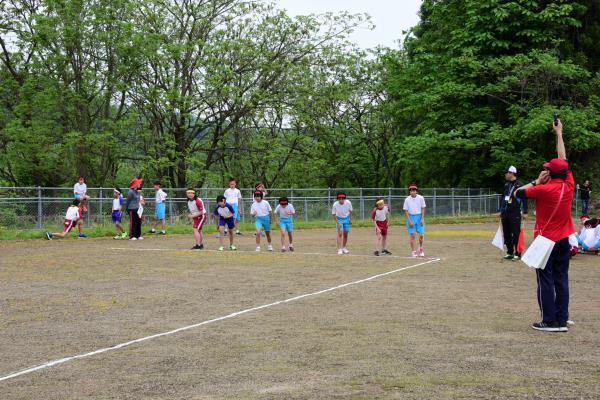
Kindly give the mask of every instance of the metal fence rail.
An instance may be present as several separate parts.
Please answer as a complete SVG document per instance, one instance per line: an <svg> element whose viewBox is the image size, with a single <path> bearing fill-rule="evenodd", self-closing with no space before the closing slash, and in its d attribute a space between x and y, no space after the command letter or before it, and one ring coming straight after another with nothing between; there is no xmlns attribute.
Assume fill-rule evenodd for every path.
<svg viewBox="0 0 600 400"><path fill-rule="evenodd" d="M370 218L370 213L377 199L382 198L389 204L393 213L400 213L407 194L406 189L390 188L284 188L282 189L269 189L266 198L274 208L279 197L287 197L294 206L297 214L296 219L307 221L329 219L332 205L338 191L344 191L353 204L355 218L364 219ZM8 228L31 229L62 224L66 210L73 198L73 188L23 187L0 187L0 226ZM426 199L429 215L438 216L474 214L491 214L497 212L501 195L491 193L491 189L477 188L424 188L419 191ZM111 223L112 188L89 188L87 193L90 197L87 211L84 215L87 225ZM166 203L167 222L172 225L182 221L187 222L186 188L163 188L168 195ZM223 194L225 188L199 188L198 193L210 211L216 204L216 197ZM142 193L147 202L144 211L144 219L150 219L154 216L155 190L146 188ZM250 220L249 210L252 202L253 189L240 189L243 197L243 222Z"/></svg>

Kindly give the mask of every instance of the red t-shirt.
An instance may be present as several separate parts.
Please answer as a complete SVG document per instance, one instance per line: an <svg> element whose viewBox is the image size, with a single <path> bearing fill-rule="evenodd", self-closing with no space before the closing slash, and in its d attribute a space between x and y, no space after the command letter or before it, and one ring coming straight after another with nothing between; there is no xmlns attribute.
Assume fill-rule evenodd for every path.
<svg viewBox="0 0 600 400"><path fill-rule="evenodd" d="M558 241L568 237L575 232L571 214L572 202L575 189L575 182L572 174L569 170L566 180L554 179L550 180L547 184L539 185L525 189L525 194L527 198L536 200L536 223L534 232L534 236L540 234L549 239L554 241ZM562 198L559 203L560 195L564 184L564 190Z"/></svg>

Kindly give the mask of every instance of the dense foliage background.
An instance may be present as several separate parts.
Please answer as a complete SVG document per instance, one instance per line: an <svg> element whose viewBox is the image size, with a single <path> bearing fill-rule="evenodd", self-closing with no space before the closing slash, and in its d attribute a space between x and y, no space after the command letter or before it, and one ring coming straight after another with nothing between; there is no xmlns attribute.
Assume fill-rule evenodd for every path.
<svg viewBox="0 0 600 400"><path fill-rule="evenodd" d="M0 3L0 184L53 186L73 183L78 175L86 175L89 186L124 184L133 175L162 179L165 186L223 186L229 176L237 176L244 187L261 180L269 186L384 186L403 186L414 179L424 186L499 186L503 169L510 164L519 166L526 178L536 176L542 161L554 155L554 140L550 126L553 111L558 111L565 125L567 150L579 180L600 175L600 6L597 0L425 0L421 9L421 22L406 35L401 49L358 50L346 39L353 29L371 24L367 16L346 14L292 17L266 3L235 0L7 0Z"/></svg>

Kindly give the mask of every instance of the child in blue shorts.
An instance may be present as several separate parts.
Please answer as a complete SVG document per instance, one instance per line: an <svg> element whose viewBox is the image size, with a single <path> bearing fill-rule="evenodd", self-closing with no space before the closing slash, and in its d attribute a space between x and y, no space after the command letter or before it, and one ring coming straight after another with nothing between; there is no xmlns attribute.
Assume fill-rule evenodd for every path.
<svg viewBox="0 0 600 400"><path fill-rule="evenodd" d="M412 183L409 187L409 196L405 199L403 209L405 211L407 220L407 227L410 238L410 245L412 252L412 257L424 257L425 255L423 247L425 230L424 222L426 205L425 202L424 197L418 194L418 186ZM417 254L416 243L416 234L419 234L419 251Z"/></svg>
<svg viewBox="0 0 600 400"><path fill-rule="evenodd" d="M348 254L347 244L351 223L351 218L353 209L350 201L346 199L346 194L341 192L336 195L337 200L333 205L332 210L332 214L337 226L337 237L338 255Z"/></svg>
<svg viewBox="0 0 600 400"><path fill-rule="evenodd" d="M265 200L263 200L263 193L257 190L254 194L255 201L251 207L251 215L255 217L256 231L256 251L260 253L261 229L265 229L265 233L268 243L268 251L274 251L271 243L270 226L271 221L273 218L273 212L269 203Z"/></svg>
<svg viewBox="0 0 600 400"><path fill-rule="evenodd" d="M160 235L166 235L166 206L165 202L168 195L162 189L160 181L155 181L153 185L156 191L155 198L155 216L150 233L155 235L156 231L156 227L160 222L161 226Z"/></svg>
<svg viewBox="0 0 600 400"><path fill-rule="evenodd" d="M294 250L292 234L293 230L293 217L295 214L295 210L292 204L290 204L287 197L283 197L279 199L279 203L274 212L279 218L279 223L281 231L281 252L286 252L285 239L285 235L287 231L289 239L289 251L293 252Z"/></svg>
<svg viewBox="0 0 600 400"><path fill-rule="evenodd" d="M116 187L113 191L112 212L111 217L114 224L117 230L117 234L113 239L125 239L127 235L124 231L122 224L122 209L124 202L121 192L120 188Z"/></svg>
<svg viewBox="0 0 600 400"><path fill-rule="evenodd" d="M234 245L235 212L231 205L226 203L226 198L221 195L216 198L217 204L214 210L213 215L216 220L219 233L220 246L218 250L220 251L224 251L224 233L226 225L228 228L230 250L234 251L238 249Z"/></svg>

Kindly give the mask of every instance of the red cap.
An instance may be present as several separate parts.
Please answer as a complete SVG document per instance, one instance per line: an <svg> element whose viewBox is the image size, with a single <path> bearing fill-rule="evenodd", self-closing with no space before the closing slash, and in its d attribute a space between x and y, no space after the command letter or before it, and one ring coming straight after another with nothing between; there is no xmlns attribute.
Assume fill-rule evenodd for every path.
<svg viewBox="0 0 600 400"><path fill-rule="evenodd" d="M546 168L549 170L554 173L564 173L568 172L568 165L567 161L559 158L554 158L548 162L543 164L544 168Z"/></svg>
<svg viewBox="0 0 600 400"><path fill-rule="evenodd" d="M142 179L135 178L130 181L130 187L131 189L136 188L142 185L143 181L143 179Z"/></svg>
<svg viewBox="0 0 600 400"><path fill-rule="evenodd" d="M413 190L418 190L418 186L414 184L411 184L408 189L410 190L415 189Z"/></svg>

